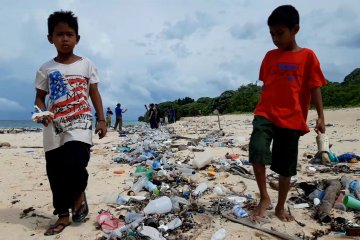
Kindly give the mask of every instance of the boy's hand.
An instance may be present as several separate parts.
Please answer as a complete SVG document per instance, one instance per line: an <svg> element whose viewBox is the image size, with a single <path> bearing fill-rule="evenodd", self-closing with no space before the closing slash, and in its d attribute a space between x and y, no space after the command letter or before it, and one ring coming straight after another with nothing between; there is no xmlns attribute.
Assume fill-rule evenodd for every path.
<svg viewBox="0 0 360 240"><path fill-rule="evenodd" d="M39 112L34 113L32 116L32 120L36 122L36 123L40 123L47 127L49 123L53 121L54 115L52 112L46 111L42 111L36 106L35 106L38 110Z"/></svg>
<svg viewBox="0 0 360 240"><path fill-rule="evenodd" d="M107 129L106 125L104 121L100 121L100 123L99 121L95 131L95 134L98 134L100 140L101 139L104 137L105 137L106 133L107 133Z"/></svg>
<svg viewBox="0 0 360 240"><path fill-rule="evenodd" d="M314 129L317 134L319 134L319 132L321 133L325 133L325 122L323 118L318 118L316 122L316 124L315 129Z"/></svg>
<svg viewBox="0 0 360 240"><path fill-rule="evenodd" d="M37 118L34 119L35 122L40 124L40 123L44 125L46 128L49 124L49 123L53 121L53 117L49 115L45 116Z"/></svg>

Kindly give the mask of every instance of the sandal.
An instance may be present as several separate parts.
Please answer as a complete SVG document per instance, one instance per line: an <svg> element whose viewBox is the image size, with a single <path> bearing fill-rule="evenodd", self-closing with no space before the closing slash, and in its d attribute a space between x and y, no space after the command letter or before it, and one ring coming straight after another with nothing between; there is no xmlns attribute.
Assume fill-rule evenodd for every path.
<svg viewBox="0 0 360 240"><path fill-rule="evenodd" d="M62 232L65 228L71 224L72 223L66 223L68 224L62 223L56 223L58 224L50 225L50 226L46 231L44 234L46 236L56 235Z"/></svg>
<svg viewBox="0 0 360 240"><path fill-rule="evenodd" d="M109 211L101 210L96 218L97 222L100 226L103 232L105 233L109 233L116 229L125 225L125 223L121 221L110 213Z"/></svg>
<svg viewBox="0 0 360 240"><path fill-rule="evenodd" d="M84 222L85 219L89 212L88 203L87 205L86 195L84 191L84 199L82 203L81 204L80 208L76 210L75 208L72 213L72 218L73 222L79 223Z"/></svg>

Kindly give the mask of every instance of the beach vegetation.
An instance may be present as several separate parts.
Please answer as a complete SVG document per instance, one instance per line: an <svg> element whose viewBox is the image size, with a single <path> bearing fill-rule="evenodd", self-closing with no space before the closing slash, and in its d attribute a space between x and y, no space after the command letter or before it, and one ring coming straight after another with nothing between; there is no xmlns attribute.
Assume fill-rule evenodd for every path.
<svg viewBox="0 0 360 240"><path fill-rule="evenodd" d="M236 90L229 90L225 91L216 97L202 97L195 101L195 100L190 97L159 103L159 108L165 111L171 108L175 108L177 113L177 118L182 117L205 115L211 115L216 108L220 114L228 114L252 112L255 108L260 96L261 87L253 83L241 86ZM325 108L337 108L356 107L360 106L360 68L357 68L347 75L342 82L327 80L328 84L321 88L323 100L323 104ZM144 119L139 117L139 121Z"/></svg>

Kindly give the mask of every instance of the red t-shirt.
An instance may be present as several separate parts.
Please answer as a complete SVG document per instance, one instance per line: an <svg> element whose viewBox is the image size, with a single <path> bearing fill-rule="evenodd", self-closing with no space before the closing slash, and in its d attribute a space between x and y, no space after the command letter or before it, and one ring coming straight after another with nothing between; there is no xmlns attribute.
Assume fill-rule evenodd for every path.
<svg viewBox="0 0 360 240"><path fill-rule="evenodd" d="M255 110L255 114L266 118L277 126L284 128L299 130L305 134L310 131L306 123L311 96L311 88L321 87L327 83L321 70L319 62L315 54L311 49L303 48L297 51L284 51L279 49L275 49L268 52L263 60L260 71L259 78L263 83L263 87L260 98Z"/></svg>

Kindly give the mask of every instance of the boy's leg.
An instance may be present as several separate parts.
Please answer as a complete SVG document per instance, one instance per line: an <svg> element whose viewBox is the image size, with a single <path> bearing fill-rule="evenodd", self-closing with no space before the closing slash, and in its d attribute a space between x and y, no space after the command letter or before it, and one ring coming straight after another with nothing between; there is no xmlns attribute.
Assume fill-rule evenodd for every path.
<svg viewBox="0 0 360 240"><path fill-rule="evenodd" d="M54 215L67 215L68 211L72 204L70 198L71 196L68 189L69 185L72 183L68 181L67 174L68 165L65 161L66 157L64 157L64 150L63 146L56 149L49 151L45 153L46 163L46 168L47 174L52 192L53 198L53 205L55 209Z"/></svg>
<svg viewBox="0 0 360 240"><path fill-rule="evenodd" d="M277 205L275 209L275 215L281 220L287 222L295 219L289 215L285 209L285 205L288 193L290 189L291 176L296 175L297 160L298 150L298 143L300 135L300 132L296 130L286 129L276 127L275 130L273 146L272 152L273 156L271 168L274 171L279 174L279 184L278 201Z"/></svg>
<svg viewBox="0 0 360 240"><path fill-rule="evenodd" d="M59 233L63 231L65 227L70 224L69 215L69 211L67 210L71 207L71 202L67 191L66 190L69 184L66 180L66 174L65 174L67 167L63 162L63 151L62 147L49 151L45 153L46 163L46 168L47 174L52 192L53 198L54 214L58 215L58 219L54 225L50 226L44 234L47 235L54 235Z"/></svg>
<svg viewBox="0 0 360 240"><path fill-rule="evenodd" d="M252 163L256 179L260 194L260 200L259 204L255 210L253 211L251 215L256 218L262 218L266 210L270 205L271 201L267 191L266 184L266 169L265 165L271 163L271 158L270 145L272 140L273 130L273 124L265 118L260 116L255 116L253 122L253 131L251 135L249 146L249 161Z"/></svg>
<svg viewBox="0 0 360 240"><path fill-rule="evenodd" d="M85 190L87 186L88 178L88 173L86 168L88 164L90 157L90 146L89 144L77 141L71 141L66 143L65 142L66 150L69 153L68 158L71 165L68 170L68 178L71 179L71 193L72 191L71 205L73 210L77 210L81 208L82 204L85 200Z"/></svg>
<svg viewBox="0 0 360 240"><path fill-rule="evenodd" d="M271 200L268 194L266 184L266 171L265 164L253 163L254 174L255 174L257 184L259 189L260 195L260 201L258 205L254 210L251 215L256 218L261 218L263 217L266 210L270 205L271 204Z"/></svg>
<svg viewBox="0 0 360 240"><path fill-rule="evenodd" d="M285 221L293 221L294 219L294 217L287 213L287 212L285 209L285 204L287 197L288 192L290 188L290 185L291 177L285 177L280 175L279 178L279 184L278 201L277 205L275 208L275 214L280 220Z"/></svg>

